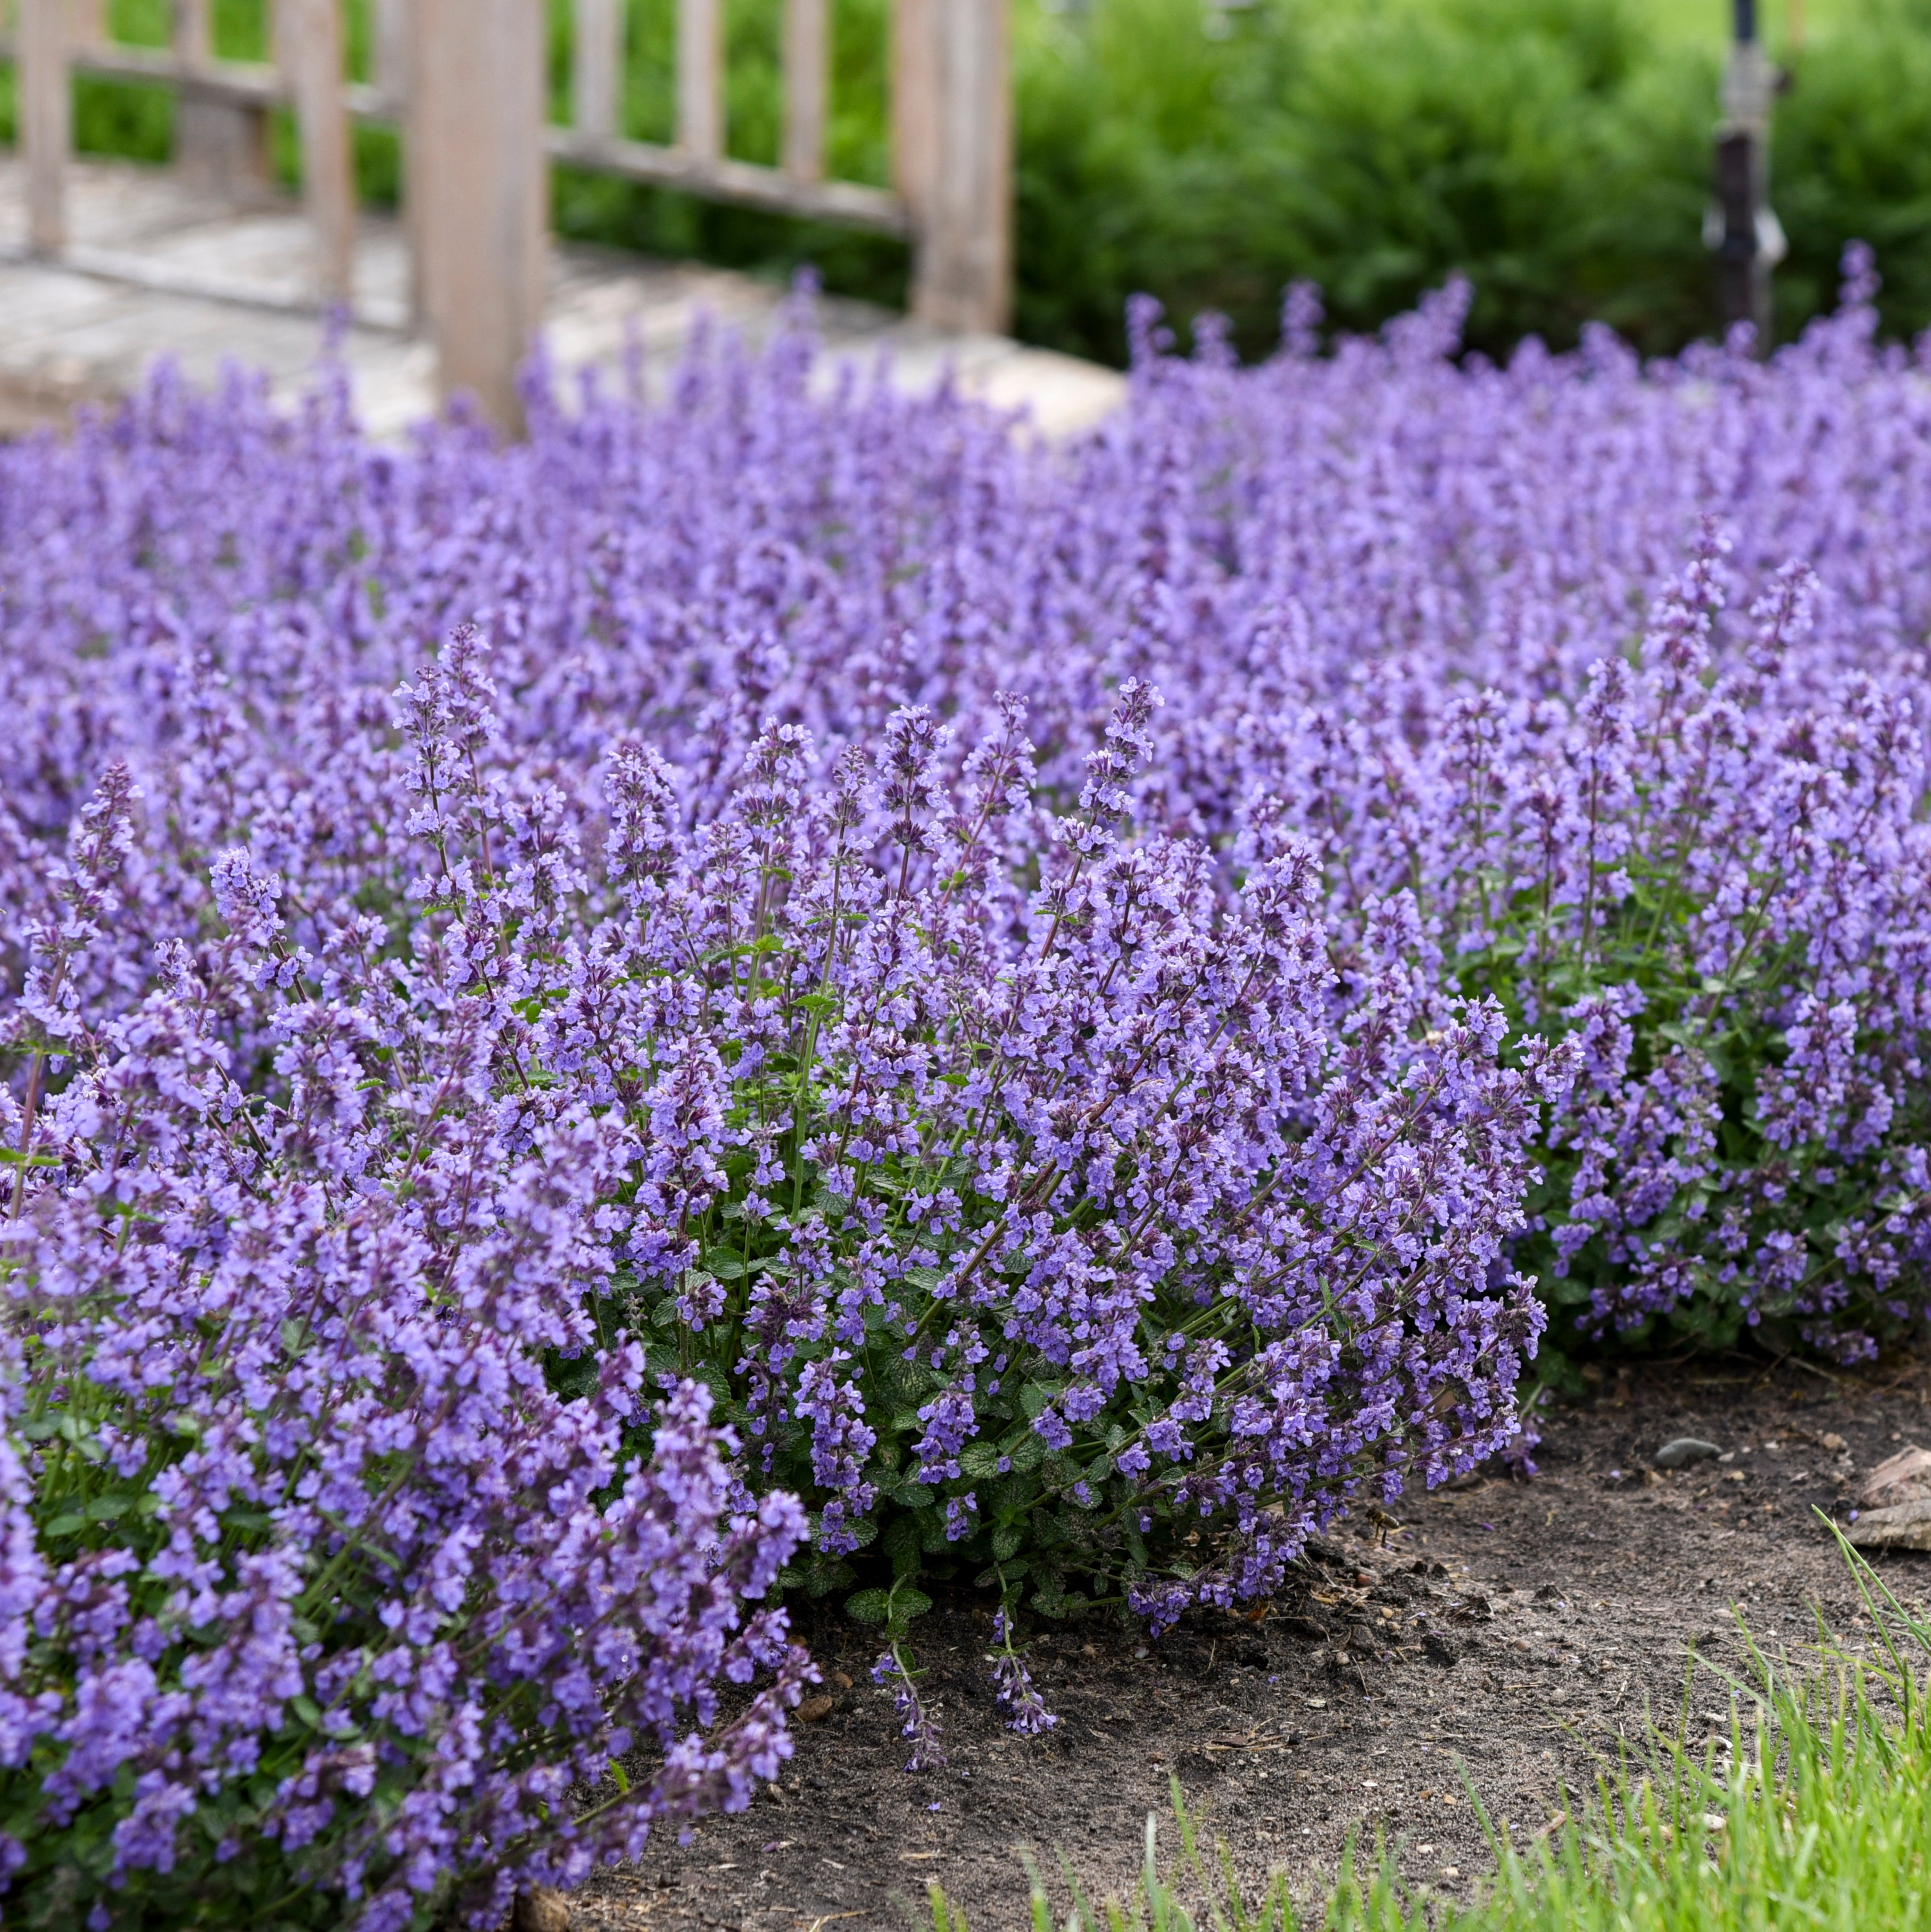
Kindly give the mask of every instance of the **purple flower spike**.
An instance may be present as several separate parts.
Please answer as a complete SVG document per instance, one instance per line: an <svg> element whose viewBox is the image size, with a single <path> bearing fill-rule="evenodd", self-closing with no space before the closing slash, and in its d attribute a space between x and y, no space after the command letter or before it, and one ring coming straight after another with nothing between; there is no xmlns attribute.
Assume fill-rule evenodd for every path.
<svg viewBox="0 0 1931 1932"><path fill-rule="evenodd" d="M998 1702L1007 1709L1006 1727L1022 1736L1035 1736L1057 1725L1059 1718L1048 1710L1032 1681L1025 1663L1013 1647L1010 1624L1003 1607L994 1616L992 1638L1002 1648L992 1659L991 1678Z"/></svg>
<svg viewBox="0 0 1931 1932"><path fill-rule="evenodd" d="M943 1750L940 1718L919 1697L913 1673L904 1662L897 1644L892 1644L877 1658L871 1672L873 1682L892 1689L895 1712L900 1719L901 1736L910 1742L911 1750L904 1768L909 1774L944 1768L949 1761Z"/></svg>

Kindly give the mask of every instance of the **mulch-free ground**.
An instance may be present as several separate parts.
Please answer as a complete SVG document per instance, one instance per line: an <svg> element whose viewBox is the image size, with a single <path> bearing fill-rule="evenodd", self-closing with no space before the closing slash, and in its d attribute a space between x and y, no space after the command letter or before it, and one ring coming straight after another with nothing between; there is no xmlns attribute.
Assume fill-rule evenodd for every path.
<svg viewBox="0 0 1931 1932"><path fill-rule="evenodd" d="M1061 1721L1038 1740L1006 1732L985 1677L991 1606L961 1599L922 1620L916 1635L926 1694L940 1708L951 1762L946 1772L908 1777L889 1696L868 1680L877 1642L833 1612L805 1628L835 1699L829 1714L804 1727L785 1776L743 1816L706 1822L683 1848L667 1840L644 1865L604 1875L573 1900L574 1928L724 1926L774 1932L902 1932L931 1922L925 1892L936 1877L979 1932L1015 1932L1028 1922L1022 1847L1036 1857L1063 1913L1063 1859L1093 1896L1124 1892L1141 1861L1147 1814L1157 1814L1163 1852L1177 1849L1168 1780L1177 1774L1205 1838L1222 1838L1250 1888L1278 1867L1305 1900L1330 1885L1347 1839L1384 1834L1411 1882L1462 1892L1492 1863L1467 1789L1520 1838L1544 1828L1621 1737L1640 1744L1648 1720L1681 1720L1691 1647L1714 1668L1698 1670L1687 1698L1693 1736L1729 1724L1723 1670L1741 1658L1732 1606L1770 1655L1814 1643L1816 1612L1854 1648L1870 1630L1851 1576L1814 1510L1844 1517L1861 1475L1906 1442L1931 1442L1931 1363L1898 1363L1861 1378L1743 1361L1640 1371L1607 1382L1591 1401L1545 1411L1534 1478L1495 1478L1396 1504L1401 1527L1347 1526L1262 1618L1199 1617L1155 1645L1111 1619L1039 1631L1031 1654L1035 1677ZM1719 1444L1729 1460L1659 1474L1650 1460L1664 1442L1689 1434ZM1879 1570L1907 1604L1931 1587L1931 1556L1880 1557Z"/></svg>

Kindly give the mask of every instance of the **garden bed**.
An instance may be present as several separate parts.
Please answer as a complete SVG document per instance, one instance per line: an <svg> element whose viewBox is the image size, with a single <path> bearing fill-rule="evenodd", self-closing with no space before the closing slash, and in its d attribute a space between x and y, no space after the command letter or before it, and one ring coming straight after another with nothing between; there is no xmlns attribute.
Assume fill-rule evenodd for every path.
<svg viewBox="0 0 1931 1932"><path fill-rule="evenodd" d="M1164 1848L1177 1850L1167 1780L1177 1774L1205 1836L1221 1836L1249 1886L1282 1865L1306 1898L1326 1891L1350 1834L1386 1833L1409 1880L1465 1892L1493 1865L1462 1777L1520 1839L1542 1828L1619 1738L1640 1743L1647 1712L1673 1726L1682 1708L1690 1646L1720 1670L1740 1658L1733 1604L1769 1654L1812 1636L1814 1605L1855 1651L1861 1618L1855 1585L1813 1509L1844 1513L1853 1476L1931 1431L1931 1363L1915 1359L1860 1377L1729 1359L1684 1369L1644 1369L1548 1416L1535 1479L1494 1478L1397 1504L1399 1530L1339 1537L1262 1619L1192 1617L1159 1646L1097 1616L1036 1642L1034 1678L1062 1722L1034 1741L1006 1732L985 1677L990 1607L943 1603L919 1633L951 1761L946 1772L909 1777L889 1697L868 1680L876 1643L834 1614L802 1628L835 1697L830 1714L802 1730L784 1778L742 1816L706 1821L684 1849L666 1844L643 1866L601 1876L571 1901L573 1928L847 1926L900 1932L922 1918L926 1882L936 1877L978 1932L1023 1924L1028 1885L1017 1847L1033 1847L1063 1913L1060 1851L1094 1894L1126 1889L1138 1868L1147 1814L1161 1816ZM1376 1622L1390 1610L1401 1631L1393 1660L1336 1666L1336 1643L1301 1622L1312 1612L1345 1637L1356 1604ZM1651 1478L1648 1459L1665 1440L1689 1432L1717 1442L1736 1459ZM1931 1558L1880 1556L1877 1568L1907 1606L1927 1588ZM1693 1736L1729 1718L1722 1684L1705 1673L1689 1702ZM1456 1655L1453 1664L1430 1661L1418 1636L1424 1618Z"/></svg>
<svg viewBox="0 0 1931 1932"><path fill-rule="evenodd" d="M1114 1884L1176 1776L1250 1875L1318 1888L1351 1826L1389 1823L1418 1879L1480 1869L1458 1762L1531 1836L1588 1750L1672 1706L1688 1640L1746 1588L1779 1634L1836 1559L1803 1504L1830 1502L1906 1419L1845 1393L1921 1341L1931 1274L1930 418L1918 364L1876 343L1869 259L1847 262L1846 307L1768 370L1733 349L1645 370L1605 338L1565 360L1457 361L1466 289L1329 358L1305 289L1289 302L1284 352L1239 373L1213 341L1189 363L1137 311L1129 410L1074 448L1044 451L944 393L853 386L828 404L788 322L760 358L700 342L669 398L532 397L529 442L496 449L460 418L372 448L342 412L339 384L292 421L239 377L213 399L165 375L113 421L0 453L0 1140L11 1168L2 1338L0 1879L47 1924L488 1928L531 1888L641 1861L648 1881L604 1904L730 1923L915 1912L941 1873L983 1928L1018 1906L1028 1840ZM1543 1477L1484 1476L1548 1386L1594 1406L1547 1416ZM1805 1352L1762 1387L1746 1367L1630 1384L1623 1364ZM1729 1445L1732 1460L1648 1484L1642 1460L1684 1430Z"/></svg>

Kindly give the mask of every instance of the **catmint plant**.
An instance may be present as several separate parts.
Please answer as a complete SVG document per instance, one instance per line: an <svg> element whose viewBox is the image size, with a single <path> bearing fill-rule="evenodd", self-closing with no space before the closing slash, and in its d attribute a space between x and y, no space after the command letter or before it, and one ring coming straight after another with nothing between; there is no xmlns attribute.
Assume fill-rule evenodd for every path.
<svg viewBox="0 0 1931 1932"><path fill-rule="evenodd" d="M244 374L202 394L163 369L127 406L0 454L0 1256L4 1300L0 1877L62 1924L150 1888L388 1925L492 1911L525 1879L559 1882L766 1775L803 1671L766 1592L834 1594L899 1646L935 1579L998 1592L1009 1616L1112 1605L1163 1628L1190 1606L1262 1596L1336 1514L1507 1450L1546 1352L1741 1335L1852 1359L1923 1321L1931 1151L1922 1094L1931 956L1923 638L1931 633L1931 406L1922 351L1877 342L1869 255L1851 255L1843 308L1766 363L1716 346L1646 366L1600 330L1566 357L1528 344L1504 367L1458 356L1465 289L1321 355L1298 291L1278 357L1243 370L1212 329L1186 359L1138 307L1130 406L1089 436L1051 448L991 410L822 368L801 314L757 355L706 334L664 393L529 381L530 437L500 447L457 418L379 446L355 426L339 370L289 412Z"/></svg>

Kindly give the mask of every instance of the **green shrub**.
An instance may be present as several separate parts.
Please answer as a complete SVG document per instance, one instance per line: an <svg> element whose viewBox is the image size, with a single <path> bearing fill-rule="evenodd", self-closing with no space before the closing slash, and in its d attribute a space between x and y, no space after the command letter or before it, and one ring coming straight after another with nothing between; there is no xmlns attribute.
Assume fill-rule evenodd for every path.
<svg viewBox="0 0 1931 1932"><path fill-rule="evenodd" d="M1270 347L1280 289L1297 277L1321 282L1336 322L1370 328L1456 271L1476 285L1469 341L1495 352L1530 332L1569 342L1585 319L1604 315L1658 350L1696 332L1709 274L1699 243L1712 72L1698 57L1664 69L1640 18L1623 0L1591 0L1564 10L1514 0L1435 0L1349 9L1332 18L1278 3L1248 10L1212 52L1221 66L1210 101L1174 127L1135 109L1132 75L1114 54L1108 16L1150 12L1201 38L1192 0L1110 0L1085 24L1060 31L1021 68L1021 333L1118 359L1124 295L1145 288L1183 320L1205 306L1226 311L1249 354ZM1099 202L1102 233L1124 239L1109 251L1068 250L1082 199ZM1172 92L1198 93L1183 72Z"/></svg>
<svg viewBox="0 0 1931 1932"><path fill-rule="evenodd" d="M1830 307L1843 242L1855 237L1873 245L1885 283L1879 308L1888 329L1913 334L1931 325L1931 6L1924 0L1862 0L1839 30L1795 62L1795 84L1778 108L1772 196L1791 242L1791 254L1777 278L1780 331L1793 334L1806 318Z"/></svg>
<svg viewBox="0 0 1931 1932"><path fill-rule="evenodd" d="M1198 0L1097 0L1081 16L1031 16L1020 55L1018 333L1079 353L1122 359L1125 297L1148 290L1182 323L1207 307L1228 313L1249 355L1271 348L1279 290L1297 277L1321 282L1336 322L1371 328L1457 272L1476 286L1468 340L1498 355L1529 332L1567 346L1588 318L1608 320L1647 352L1665 352L1714 328L1713 272L1701 241L1720 79L1712 46L1666 39L1648 11L1623 0L1399 0L1335 9L1271 0L1228 16L1228 38L1208 39ZM1844 243L1871 241L1888 280L1883 319L1902 332L1931 324L1931 43L1924 0L1860 0L1859 10L1793 61L1796 83L1776 110L1774 195L1792 246L1779 283L1779 328L1787 337L1831 304Z"/></svg>

